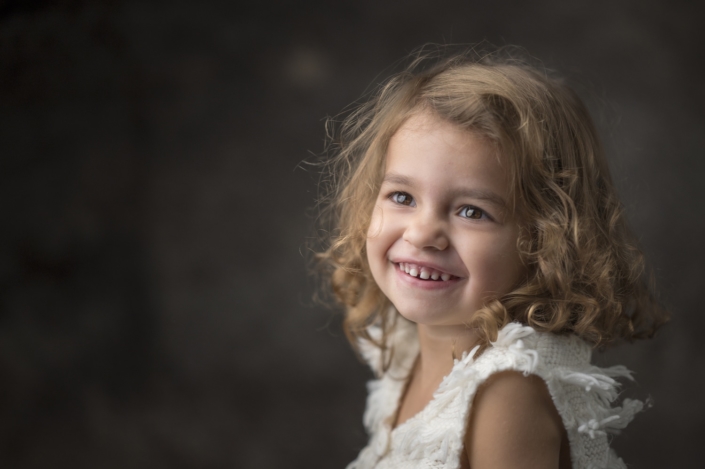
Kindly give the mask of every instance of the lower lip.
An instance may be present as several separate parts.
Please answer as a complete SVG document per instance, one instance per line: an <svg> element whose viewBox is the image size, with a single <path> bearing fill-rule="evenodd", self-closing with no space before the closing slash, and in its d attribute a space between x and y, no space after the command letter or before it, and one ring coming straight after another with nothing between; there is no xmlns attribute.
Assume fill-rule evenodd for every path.
<svg viewBox="0 0 705 469"><path fill-rule="evenodd" d="M463 279L456 277L446 281L438 280L424 280L410 275L400 268L398 264L392 263L399 279L410 286L426 290L435 291L446 290L455 286Z"/></svg>

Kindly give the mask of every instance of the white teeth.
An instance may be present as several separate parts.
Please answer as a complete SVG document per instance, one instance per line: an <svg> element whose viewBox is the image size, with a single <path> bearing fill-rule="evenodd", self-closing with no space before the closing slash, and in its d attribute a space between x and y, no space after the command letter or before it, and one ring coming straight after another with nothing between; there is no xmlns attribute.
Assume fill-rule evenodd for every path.
<svg viewBox="0 0 705 469"><path fill-rule="evenodd" d="M398 265L400 270L408 274L408 275L426 280L430 279L437 280L447 281L453 276L450 274L444 273L431 269L424 267L420 267L414 264L400 262Z"/></svg>

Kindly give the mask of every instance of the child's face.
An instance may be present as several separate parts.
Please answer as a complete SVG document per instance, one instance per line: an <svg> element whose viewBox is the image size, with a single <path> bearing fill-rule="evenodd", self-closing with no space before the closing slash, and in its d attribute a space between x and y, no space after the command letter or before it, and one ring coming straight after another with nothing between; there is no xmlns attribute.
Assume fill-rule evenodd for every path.
<svg viewBox="0 0 705 469"><path fill-rule="evenodd" d="M508 208L509 187L505 171L489 145L476 135L427 113L420 113L410 118L391 139L387 154L385 175L373 212L367 240L367 255L372 274L379 287L404 317L419 324L444 326L463 325L490 297L498 297L510 291L524 271L516 246L519 228Z"/></svg>

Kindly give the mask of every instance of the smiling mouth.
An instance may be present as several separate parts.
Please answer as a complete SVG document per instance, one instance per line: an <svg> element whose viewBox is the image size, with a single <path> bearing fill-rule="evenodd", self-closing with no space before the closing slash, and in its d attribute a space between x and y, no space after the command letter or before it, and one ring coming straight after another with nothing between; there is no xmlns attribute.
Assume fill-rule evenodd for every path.
<svg viewBox="0 0 705 469"><path fill-rule="evenodd" d="M443 282L459 278L450 274L426 267L420 266L410 263L401 262L396 264L397 268L401 271L412 277L417 278L422 280Z"/></svg>

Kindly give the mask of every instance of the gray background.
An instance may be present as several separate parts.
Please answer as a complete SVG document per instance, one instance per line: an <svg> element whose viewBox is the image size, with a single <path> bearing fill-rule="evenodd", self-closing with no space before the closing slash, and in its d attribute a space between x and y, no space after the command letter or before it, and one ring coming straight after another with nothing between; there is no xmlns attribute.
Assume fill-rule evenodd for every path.
<svg viewBox="0 0 705 469"><path fill-rule="evenodd" d="M655 340L598 354L599 363L623 363L636 371L637 382L624 395L653 398L654 408L640 415L614 445L632 468L702 467L705 430L703 317L701 310L704 220L705 116L703 8L696 2L620 1L317 1L245 2L223 1L64 1L0 1L0 465L13 468L281 468L343 467L366 442L361 420L368 372L354 357L340 331L340 314L312 303L314 280L307 274L307 238L312 235L317 173L296 167L323 150L325 116L337 114L392 71L390 65L424 43L470 43L485 39L497 45L518 44L575 83L593 111L609 151L613 172L632 224L655 271L663 301L674 311L673 320Z"/></svg>

